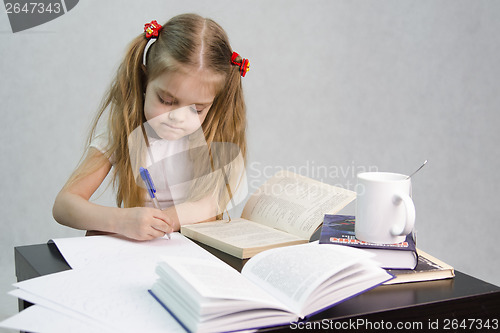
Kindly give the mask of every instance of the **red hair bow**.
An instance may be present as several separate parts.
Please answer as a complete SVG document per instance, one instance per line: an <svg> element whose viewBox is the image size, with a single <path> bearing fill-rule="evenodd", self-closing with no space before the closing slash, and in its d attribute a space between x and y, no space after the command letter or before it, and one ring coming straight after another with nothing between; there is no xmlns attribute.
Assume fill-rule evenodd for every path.
<svg viewBox="0 0 500 333"><path fill-rule="evenodd" d="M237 58L239 57L239 54L235 52L234 51L231 58L231 62L234 66L235 65L239 66L240 73L242 77L245 77L246 74L249 70L249 60L247 59L242 58L241 62L237 62L236 59Z"/></svg>
<svg viewBox="0 0 500 333"><path fill-rule="evenodd" d="M146 34L146 38L157 37L158 37L159 32L162 28L162 26L155 20L154 20L149 23L146 23L144 26L144 31Z"/></svg>

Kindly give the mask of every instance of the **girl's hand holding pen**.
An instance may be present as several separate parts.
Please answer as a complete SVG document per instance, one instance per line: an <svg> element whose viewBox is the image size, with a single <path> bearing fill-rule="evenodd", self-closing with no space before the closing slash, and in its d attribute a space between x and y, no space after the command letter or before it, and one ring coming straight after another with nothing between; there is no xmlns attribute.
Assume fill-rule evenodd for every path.
<svg viewBox="0 0 500 333"><path fill-rule="evenodd" d="M162 237L174 231L174 222L167 212L155 208L143 207L136 207L132 208L128 208L124 209L125 215L121 223L117 227L121 230L117 230L118 233L130 238L138 240L150 240Z"/></svg>
<svg viewBox="0 0 500 333"><path fill-rule="evenodd" d="M148 170L144 168L140 167L140 174L146 186L147 191L151 198L154 206L156 209L160 210L161 208L157 198L155 194L156 193L156 189L150 175ZM164 236L167 236L168 239L170 239L170 236L168 232L165 232ZM166 216L166 221L172 219L169 219L167 214L165 214Z"/></svg>

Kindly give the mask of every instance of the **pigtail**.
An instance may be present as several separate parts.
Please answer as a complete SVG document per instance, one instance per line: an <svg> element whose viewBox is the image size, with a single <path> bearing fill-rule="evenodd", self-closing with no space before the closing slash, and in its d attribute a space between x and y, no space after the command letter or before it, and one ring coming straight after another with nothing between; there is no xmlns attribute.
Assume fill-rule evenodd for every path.
<svg viewBox="0 0 500 333"><path fill-rule="evenodd" d="M111 145L110 149L113 153L114 165L113 183L117 192L116 205L127 207L142 206L144 202L144 190L137 185L133 170L138 166L132 166L130 152L141 155L140 143L143 141L137 138L133 140L134 146L129 146L129 139L132 134L141 134L143 130L133 131L144 126L144 94L147 81L146 70L142 63L144 49L147 41L142 34L133 40L119 68L108 98L108 102L111 106L108 125ZM140 156L134 156L133 161L142 161Z"/></svg>
<svg viewBox="0 0 500 333"><path fill-rule="evenodd" d="M246 109L244 101L243 91L239 69L235 66L231 66L224 86L219 94L215 99L212 108L203 125L203 128L207 142L230 142L238 145L242 154L246 159Z"/></svg>
<svg viewBox="0 0 500 333"><path fill-rule="evenodd" d="M113 177L113 184L117 192L116 201L118 207L127 207L142 206L144 202L144 190L136 184L133 170L130 161L128 138L133 134L142 132L133 130L141 127L145 120L143 111L144 101L144 93L147 82L147 77L145 69L142 63L143 50L147 41L142 34L132 41L112 83L106 93L98 111L92 122L87 144L87 159L83 160L70 178L65 186L72 184L101 168L107 160L112 160L114 168ZM91 143L99 133L97 129L103 119L106 112L108 112L107 127L107 140L108 144L104 157L94 149L89 149ZM140 155L141 146L134 150ZM134 140L139 145L143 140ZM134 160L140 161L140 157L136 156Z"/></svg>

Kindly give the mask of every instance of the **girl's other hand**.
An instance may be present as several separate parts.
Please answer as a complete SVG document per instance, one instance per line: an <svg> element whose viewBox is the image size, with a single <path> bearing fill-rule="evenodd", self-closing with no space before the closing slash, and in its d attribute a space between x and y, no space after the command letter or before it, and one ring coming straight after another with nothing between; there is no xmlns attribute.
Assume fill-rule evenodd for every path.
<svg viewBox="0 0 500 333"><path fill-rule="evenodd" d="M118 224L116 232L130 238L138 240L151 240L156 238L163 237L166 233L170 233L174 230L172 219L164 212L158 209L146 207L136 207L123 209L125 215L122 221Z"/></svg>

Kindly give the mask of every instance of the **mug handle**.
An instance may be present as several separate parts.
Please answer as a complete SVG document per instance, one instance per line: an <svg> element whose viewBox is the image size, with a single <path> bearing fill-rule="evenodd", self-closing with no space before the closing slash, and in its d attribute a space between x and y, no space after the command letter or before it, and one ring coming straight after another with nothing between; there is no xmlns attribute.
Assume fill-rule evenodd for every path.
<svg viewBox="0 0 500 333"><path fill-rule="evenodd" d="M415 221L415 208L414 204L412 200L408 194L400 193L396 193L393 198L393 203L396 205L400 205L402 201L405 205L406 211L406 220L403 226L400 224L392 226L391 233L394 236L403 236L409 234L413 229Z"/></svg>

